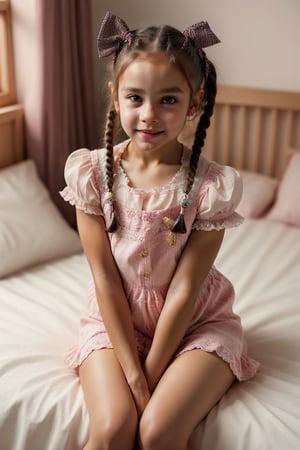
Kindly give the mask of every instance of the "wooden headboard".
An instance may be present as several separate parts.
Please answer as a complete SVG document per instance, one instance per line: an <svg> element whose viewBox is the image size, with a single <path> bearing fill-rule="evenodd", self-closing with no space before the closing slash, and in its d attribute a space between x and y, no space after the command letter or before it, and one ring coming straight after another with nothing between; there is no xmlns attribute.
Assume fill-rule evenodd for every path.
<svg viewBox="0 0 300 450"><path fill-rule="evenodd" d="M300 92L295 93L291 92L224 86L218 86L215 109L207 135L205 147L202 153L209 159L215 160L223 164L227 164L239 169L251 170L280 178L288 161L292 148L300 150ZM196 123L188 122L188 128L184 131L182 140L190 146L192 142Z"/></svg>
<svg viewBox="0 0 300 450"><path fill-rule="evenodd" d="M280 178L288 160L291 147L300 150L300 92L295 93L282 91L223 86L219 86L214 113L207 136L205 147L203 151L207 158L241 169L246 169ZM19 161L24 157L23 152L22 108L18 105L0 109L0 167L4 167ZM180 139L189 145L193 142L194 130L197 124L196 120L189 122Z"/></svg>

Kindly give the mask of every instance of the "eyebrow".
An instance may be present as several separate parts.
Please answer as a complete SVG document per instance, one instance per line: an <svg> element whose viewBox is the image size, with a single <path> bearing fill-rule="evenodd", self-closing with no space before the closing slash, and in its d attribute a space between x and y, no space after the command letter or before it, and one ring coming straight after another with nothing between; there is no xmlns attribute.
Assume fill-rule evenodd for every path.
<svg viewBox="0 0 300 450"><path fill-rule="evenodd" d="M173 93L183 93L184 91L178 86L170 86L172 87L167 87L159 91L160 94ZM122 88L122 91L126 92L143 93L144 91L143 89L129 86L126 86Z"/></svg>

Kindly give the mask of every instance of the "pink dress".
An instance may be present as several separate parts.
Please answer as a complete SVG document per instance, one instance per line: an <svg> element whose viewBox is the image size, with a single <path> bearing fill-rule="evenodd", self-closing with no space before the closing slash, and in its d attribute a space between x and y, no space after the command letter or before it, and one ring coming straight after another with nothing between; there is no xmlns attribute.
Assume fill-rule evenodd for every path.
<svg viewBox="0 0 300 450"><path fill-rule="evenodd" d="M191 230L217 230L238 225L244 220L234 211L242 195L242 183L238 173L233 168L208 161L201 155L194 184L189 196L189 204L185 209L186 234L173 234L169 228L171 223L178 215L184 185L189 164L190 150L184 147L181 167L170 183L162 187L145 190L131 187L121 163L121 157L129 141L126 141L115 147L114 184L114 197L118 220L120 225L116 233L109 234L112 251L122 279L126 295L130 305L136 336L137 349L143 360L150 348L157 321L163 306L169 284ZM257 362L248 357L240 319L232 310L234 291L231 283L213 266L200 289L191 323L174 357L186 351L198 348L210 352L215 352L228 363L236 377L241 381L253 377L259 366ZM105 176L105 151L81 149L72 153L67 160L65 171L66 186L61 193L64 199L87 213L101 215L108 221L109 206L106 199ZM112 347L98 308L93 281L91 281L88 291L87 305L82 315L78 342L68 353L67 362L70 367L77 368L92 351Z"/></svg>

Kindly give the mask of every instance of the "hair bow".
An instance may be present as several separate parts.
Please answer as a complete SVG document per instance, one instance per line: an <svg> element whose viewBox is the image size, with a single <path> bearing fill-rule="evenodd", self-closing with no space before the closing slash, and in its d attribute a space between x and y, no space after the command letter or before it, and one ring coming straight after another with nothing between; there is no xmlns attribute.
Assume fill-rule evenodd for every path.
<svg viewBox="0 0 300 450"><path fill-rule="evenodd" d="M185 37L190 39L194 44L198 51L203 49L203 48L211 46L216 44L220 42L219 38L214 34L210 28L208 23L205 20L200 22L192 25L182 32Z"/></svg>
<svg viewBox="0 0 300 450"><path fill-rule="evenodd" d="M101 25L97 40L98 46L98 54L100 58L109 56L115 54L119 51L121 46L124 42L128 42L129 46L131 44L133 35L129 29L127 25L122 19L115 15L109 12L107 12L105 16Z"/></svg>

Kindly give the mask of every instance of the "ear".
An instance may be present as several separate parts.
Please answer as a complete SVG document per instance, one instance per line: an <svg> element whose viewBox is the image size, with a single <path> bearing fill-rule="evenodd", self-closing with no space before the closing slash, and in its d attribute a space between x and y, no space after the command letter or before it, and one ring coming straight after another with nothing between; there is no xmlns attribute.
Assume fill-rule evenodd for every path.
<svg viewBox="0 0 300 450"><path fill-rule="evenodd" d="M188 115L192 115L197 113L200 108L204 95L204 90L202 89L200 89L192 96L189 107Z"/></svg>
<svg viewBox="0 0 300 450"><path fill-rule="evenodd" d="M112 81L109 81L107 86L112 98L114 104L115 110L118 114L120 109L119 104L117 93L115 89L114 85Z"/></svg>

